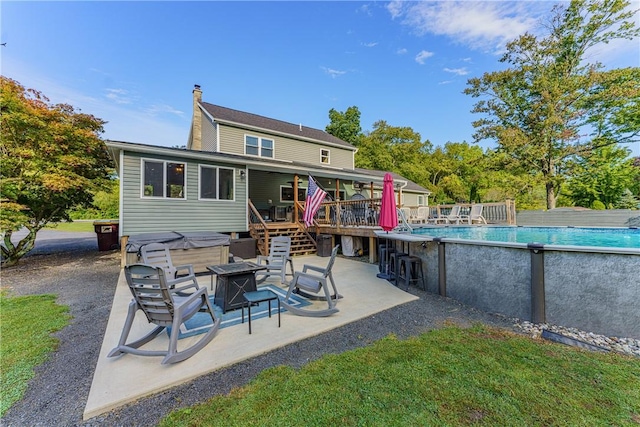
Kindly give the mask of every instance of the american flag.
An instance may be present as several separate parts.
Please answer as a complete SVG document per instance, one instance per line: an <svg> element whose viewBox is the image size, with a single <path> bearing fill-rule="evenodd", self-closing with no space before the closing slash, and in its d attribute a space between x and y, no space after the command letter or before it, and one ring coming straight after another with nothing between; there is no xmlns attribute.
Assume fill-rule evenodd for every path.
<svg viewBox="0 0 640 427"><path fill-rule="evenodd" d="M306 226L309 227L313 224L313 220L314 216L319 208L325 197L327 193L319 187L310 175L308 178L308 185L305 209L304 211L303 218Z"/></svg>

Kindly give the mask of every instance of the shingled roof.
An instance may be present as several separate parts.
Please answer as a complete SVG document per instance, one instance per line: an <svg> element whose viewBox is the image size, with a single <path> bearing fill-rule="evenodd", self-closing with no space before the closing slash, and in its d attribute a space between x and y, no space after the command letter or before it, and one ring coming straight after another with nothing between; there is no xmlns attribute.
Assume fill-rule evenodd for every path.
<svg viewBox="0 0 640 427"><path fill-rule="evenodd" d="M324 131L297 124L290 123L258 115L228 108L204 102L199 103L216 121L225 122L231 124L243 125L261 129L267 132L271 131L283 134L290 135L294 138L303 138L341 146L345 148L356 149L353 145L338 138Z"/></svg>

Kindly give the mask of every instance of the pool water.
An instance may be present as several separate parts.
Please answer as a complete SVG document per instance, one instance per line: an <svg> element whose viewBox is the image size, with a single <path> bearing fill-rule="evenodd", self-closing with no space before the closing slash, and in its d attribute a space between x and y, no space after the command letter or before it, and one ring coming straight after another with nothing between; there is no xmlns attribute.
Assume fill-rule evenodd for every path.
<svg viewBox="0 0 640 427"><path fill-rule="evenodd" d="M457 227L433 227L415 228L412 234L426 235L434 237L454 238L458 239L488 241L520 243L540 243L550 245L560 245L583 246L617 248L640 248L640 229L634 228L602 228L558 227L495 227L491 226Z"/></svg>

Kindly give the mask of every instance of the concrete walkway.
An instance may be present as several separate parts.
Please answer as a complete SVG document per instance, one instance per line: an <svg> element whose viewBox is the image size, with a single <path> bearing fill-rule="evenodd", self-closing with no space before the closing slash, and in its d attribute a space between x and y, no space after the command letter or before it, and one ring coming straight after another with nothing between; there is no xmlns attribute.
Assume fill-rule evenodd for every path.
<svg viewBox="0 0 640 427"><path fill-rule="evenodd" d="M247 324L241 324L219 330L210 344L190 359L173 365L160 365L161 357L145 357L126 354L118 358L106 358L109 351L116 346L126 317L127 309L131 296L122 272L116 289L113 304L83 417L85 420L136 400L182 384L203 375L284 346L322 333L418 298L397 288L385 280L376 277L378 266L337 257L333 272L339 292L344 297L336 303L341 312L325 318L300 317L287 312L282 313L282 327L278 328L271 319L265 318L252 322L253 333L249 336ZM325 266L328 260L314 255L294 258L296 269L300 270L304 264ZM132 337L143 335L150 327L142 315L138 315L132 331ZM146 347L166 350L168 342L167 334L162 334ZM200 279L200 284L208 288L210 279L206 276ZM275 284L276 280L270 280L266 283Z"/></svg>

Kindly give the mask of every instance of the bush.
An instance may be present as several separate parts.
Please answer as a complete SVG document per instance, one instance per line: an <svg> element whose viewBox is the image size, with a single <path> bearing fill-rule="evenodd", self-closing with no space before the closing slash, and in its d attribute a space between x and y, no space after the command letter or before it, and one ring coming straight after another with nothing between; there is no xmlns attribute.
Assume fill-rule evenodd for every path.
<svg viewBox="0 0 640 427"><path fill-rule="evenodd" d="M596 200L592 203L591 208L591 209L598 210L605 210L606 208L606 207L603 202L599 201L600 200Z"/></svg>

